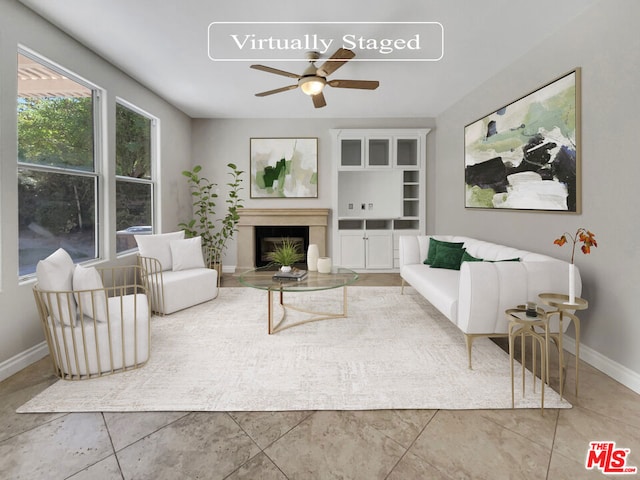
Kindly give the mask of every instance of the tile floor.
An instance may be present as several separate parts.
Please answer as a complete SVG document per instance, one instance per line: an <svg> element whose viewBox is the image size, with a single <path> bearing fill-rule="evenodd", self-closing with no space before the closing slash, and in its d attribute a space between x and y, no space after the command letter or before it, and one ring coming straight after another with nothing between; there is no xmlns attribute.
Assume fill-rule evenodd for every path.
<svg viewBox="0 0 640 480"><path fill-rule="evenodd" d="M409 480L414 479L587 479L603 477L598 470L587 471L584 465L589 442L596 440L614 440L618 447L630 449L627 465L640 466L640 396L585 363L580 364L580 396L572 395L574 377L572 368L568 369L567 398L575 406L571 409L546 410L543 416L539 410L480 410L470 411L424 410L197 413L193 412L127 413L16 414L14 409L55 381L46 358L0 383L0 479L7 479L260 479L367 479ZM362 275L359 285L400 285L398 275ZM236 286L238 281L231 276L224 276L223 286Z"/></svg>

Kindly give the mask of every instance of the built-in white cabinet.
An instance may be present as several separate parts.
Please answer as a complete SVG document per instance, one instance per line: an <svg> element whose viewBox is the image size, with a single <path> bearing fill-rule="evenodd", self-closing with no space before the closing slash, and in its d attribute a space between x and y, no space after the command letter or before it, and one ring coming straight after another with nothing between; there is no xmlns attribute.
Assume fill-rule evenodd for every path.
<svg viewBox="0 0 640 480"><path fill-rule="evenodd" d="M338 265L356 270L373 269L381 269L386 270L393 269L394 265L393 231L389 220L375 220L361 221L347 220L342 222L340 232L337 238L339 244L336 249L340 252Z"/></svg>
<svg viewBox="0 0 640 480"><path fill-rule="evenodd" d="M425 185L426 139L429 129L332 129L334 166L333 231L333 257L336 265L357 270L393 271L398 268L398 237L403 234L417 234L425 232Z"/></svg>

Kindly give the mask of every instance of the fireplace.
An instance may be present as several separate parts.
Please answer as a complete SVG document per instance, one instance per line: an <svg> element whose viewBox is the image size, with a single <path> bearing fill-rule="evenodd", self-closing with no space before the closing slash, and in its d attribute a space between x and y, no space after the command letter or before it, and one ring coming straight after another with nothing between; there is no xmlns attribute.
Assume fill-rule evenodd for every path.
<svg viewBox="0 0 640 480"><path fill-rule="evenodd" d="M242 271L256 268L256 241L255 228L262 226L277 227L305 227L307 231L307 242L303 246L303 253L306 253L308 244L314 244L318 245L320 257L328 254L326 241L329 209L313 208L241 208L237 210L240 217L238 225L237 242L237 268Z"/></svg>
<svg viewBox="0 0 640 480"><path fill-rule="evenodd" d="M285 238L298 245L299 251L305 255L305 258L299 263L306 263L306 255L309 243L309 226L254 226L255 244L255 259L256 267L261 267L269 264L268 253L272 251L281 244Z"/></svg>

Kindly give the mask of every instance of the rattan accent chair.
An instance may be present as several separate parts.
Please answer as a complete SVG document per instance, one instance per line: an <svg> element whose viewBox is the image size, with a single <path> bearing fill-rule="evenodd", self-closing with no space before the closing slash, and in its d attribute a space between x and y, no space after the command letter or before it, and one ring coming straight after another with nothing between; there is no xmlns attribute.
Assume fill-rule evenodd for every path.
<svg viewBox="0 0 640 480"><path fill-rule="evenodd" d="M73 267L73 283L77 285L76 278L91 278L91 283L98 288L51 289L49 280L40 277L33 289L34 296L55 372L58 377L68 380L83 380L138 368L146 363L150 355L150 299L141 280L140 269L138 265L95 269L78 266Z"/></svg>

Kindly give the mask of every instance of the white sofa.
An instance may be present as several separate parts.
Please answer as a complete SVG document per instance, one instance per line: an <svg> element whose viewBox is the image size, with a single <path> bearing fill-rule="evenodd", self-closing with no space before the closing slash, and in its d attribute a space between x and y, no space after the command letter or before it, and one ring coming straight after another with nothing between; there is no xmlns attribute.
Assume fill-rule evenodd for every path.
<svg viewBox="0 0 640 480"><path fill-rule="evenodd" d="M423 263L427 256L431 236L414 236L399 237L399 261L402 280L410 285L460 329L465 336L470 368L472 343L475 337L495 337L508 336L508 321L505 316L505 310L529 301L539 303L538 294L543 292L568 293L569 281L569 263L552 257L466 237L446 235L434 235L435 239L450 242L464 242L463 247L468 254L487 261L462 262L459 270L432 267ZM576 297L581 294L581 278L576 268ZM553 316L550 320L550 331L558 331L558 319ZM519 261L500 261L518 257ZM568 327L569 322L563 322L563 330Z"/></svg>
<svg viewBox="0 0 640 480"><path fill-rule="evenodd" d="M143 278L151 299L151 307L154 312L164 315L172 313L216 298L218 294L218 272L214 269L206 268L203 256L201 241L201 237L185 238L184 230L162 234L148 235L134 235L140 251L138 259L143 271Z"/></svg>

